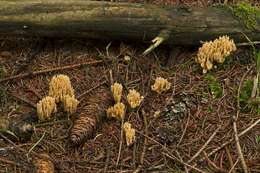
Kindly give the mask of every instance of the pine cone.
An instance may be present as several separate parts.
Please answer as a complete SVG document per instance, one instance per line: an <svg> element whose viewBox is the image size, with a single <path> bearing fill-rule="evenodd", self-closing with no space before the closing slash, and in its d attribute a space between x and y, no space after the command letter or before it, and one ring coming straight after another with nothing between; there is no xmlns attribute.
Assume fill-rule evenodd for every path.
<svg viewBox="0 0 260 173"><path fill-rule="evenodd" d="M83 143L88 139L92 137L98 125L101 121L106 115L105 111L108 106L112 104L112 99L110 93L108 89L99 89L97 92L91 95L86 106L83 109L80 114L78 119L76 119L72 128L70 132L70 140L73 145L79 145Z"/></svg>
<svg viewBox="0 0 260 173"><path fill-rule="evenodd" d="M35 169L36 167L35 173L54 173L55 171L54 165L52 161L51 160L50 156L46 154L40 154L40 156L39 154L40 158L35 159L34 163Z"/></svg>

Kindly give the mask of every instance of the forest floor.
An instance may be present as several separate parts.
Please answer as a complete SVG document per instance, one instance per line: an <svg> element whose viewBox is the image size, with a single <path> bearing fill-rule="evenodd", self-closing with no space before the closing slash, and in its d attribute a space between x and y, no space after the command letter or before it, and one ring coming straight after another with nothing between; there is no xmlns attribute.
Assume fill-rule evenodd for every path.
<svg viewBox="0 0 260 173"><path fill-rule="evenodd" d="M30 140L22 141L11 140L0 131L0 172L31 172L35 169L34 160L42 153L47 153L54 164L56 172L182 172L243 172L242 166L234 137L233 117L238 116L236 123L239 137L239 141L247 167L252 172L260 172L260 124L254 124L260 117L259 108L251 107L247 105L238 105L238 92L247 94L245 84L250 82L256 75L256 64L252 49L248 47L238 47L237 51L222 64L207 74L203 74L200 65L193 60L199 47L177 47L161 46L146 56L142 56L142 52L149 46L141 43L125 42L111 42L80 39L20 39L6 38L0 40L0 81L10 76L60 67L69 66L68 69L20 77L0 83L0 118L4 118L14 122L36 114L35 105L42 98L48 94L48 84L52 76L56 74L65 74L70 77L77 97L85 93L81 100L78 113L87 102L90 97L102 97L102 95L95 95L101 88L110 92L111 78L123 84L124 88L123 100L126 100L126 94L128 89L136 89L145 97L139 109L133 110L127 109L125 120L130 122L136 130L136 142L130 147L126 146L125 138L121 136L121 123L116 120L105 120L99 125L92 138L80 146L72 147L69 143L69 132L72 122L65 113L60 113L50 121L41 123L35 122L33 126L34 132ZM165 78L173 84L170 90L160 95L151 90L151 86L154 82L155 78L160 76ZM214 1L199 1L186 0L178 2L194 6L205 6L212 5ZM79 67L72 67L73 64L80 64L97 60L101 60L105 62L91 65L83 65ZM154 0L147 3L164 4L176 4L177 2L172 0L160 1ZM130 57L130 62L125 61L126 56ZM142 1L128 0L128 2L144 2ZM118 148L122 141L122 149ZM260 50L260 46L255 48Z"/></svg>

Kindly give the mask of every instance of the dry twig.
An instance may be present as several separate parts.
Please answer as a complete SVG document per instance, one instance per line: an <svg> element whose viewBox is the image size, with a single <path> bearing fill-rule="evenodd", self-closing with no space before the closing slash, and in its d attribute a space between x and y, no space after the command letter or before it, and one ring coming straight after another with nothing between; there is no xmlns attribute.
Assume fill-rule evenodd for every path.
<svg viewBox="0 0 260 173"><path fill-rule="evenodd" d="M139 131L135 131L138 133L142 135L148 139L154 142L162 147L162 148L166 153L163 152L162 154L169 158L178 162L198 172L205 173L204 171L198 168L197 168L193 165L191 165L182 161L174 156L166 147L159 142L152 138L144 134Z"/></svg>
<svg viewBox="0 0 260 173"><path fill-rule="evenodd" d="M77 64L68 65L66 66L58 67L42 70L31 72L21 74L8 77L1 79L0 78L0 83L12 80L17 79L25 78L30 76L34 76L47 73L52 72L60 71L65 70L76 68L77 68L87 65L93 65L103 63L103 61L101 60L95 60L97 61L85 62Z"/></svg>
<svg viewBox="0 0 260 173"><path fill-rule="evenodd" d="M220 150L234 141L234 138L231 139L224 143L220 146L209 153L208 156L209 157L216 153ZM238 137L240 137L247 133L249 131L253 128L259 123L260 123L260 119L259 119L256 121L247 128L240 133L239 132ZM203 158L198 162L201 162L205 160L205 156L204 158ZM197 165L196 163L195 165Z"/></svg>
<svg viewBox="0 0 260 173"><path fill-rule="evenodd" d="M235 172L234 169L236 165L239 161L239 160L238 158L231 168L228 173Z"/></svg>
<svg viewBox="0 0 260 173"><path fill-rule="evenodd" d="M121 122L120 137L120 141L118 155L116 163L116 166L118 166L120 159L122 149L123 139L123 131L124 119L122 119Z"/></svg>
<svg viewBox="0 0 260 173"><path fill-rule="evenodd" d="M134 172L135 173L136 173L140 172L142 167L144 163L144 159L146 151L148 140L146 136L148 136L148 128L147 117L145 112L143 108L142 110L142 112L144 123L144 128L145 132L144 141L143 148L140 158L140 164Z"/></svg>
<svg viewBox="0 0 260 173"><path fill-rule="evenodd" d="M200 155L200 154L207 146L212 140L220 129L220 126L219 126L210 137L206 142L201 148L188 162L189 163L190 163L196 158Z"/></svg>
<svg viewBox="0 0 260 173"><path fill-rule="evenodd" d="M247 74L246 72L242 77L239 85L237 96L237 112L236 117L234 116L232 117L233 123L234 136L236 144L236 146L240 160L241 160L242 168L243 166L244 173L248 173L248 170L244 157L241 147L238 135L237 129L237 125L236 123L238 119L240 112L240 102L239 97L240 99L240 94L242 86L244 79ZM247 72L249 72L248 70Z"/></svg>
<svg viewBox="0 0 260 173"><path fill-rule="evenodd" d="M107 82L105 79L104 81L103 81L95 86L82 93L82 94L78 96L78 100L82 101L84 96L88 94L94 90L101 86Z"/></svg>
<svg viewBox="0 0 260 173"><path fill-rule="evenodd" d="M207 161L216 171L217 172L222 173L226 173L227 171L217 166L214 162L210 160L206 153L203 151L204 154Z"/></svg>
<svg viewBox="0 0 260 173"><path fill-rule="evenodd" d="M23 97L13 93L9 92L8 93L8 94L19 101L21 101L25 103L35 109L36 109L36 104L33 103L27 99Z"/></svg>
<svg viewBox="0 0 260 173"><path fill-rule="evenodd" d="M228 158L230 165L231 169L234 165L231 155L227 146L225 148ZM232 169L232 173L235 173L234 169L233 171Z"/></svg>
<svg viewBox="0 0 260 173"><path fill-rule="evenodd" d="M248 170L244 157L240 144L238 135L237 128L236 119L234 118L233 122L233 126L235 137L236 147L239 155L239 159L240 158L244 173L248 173ZM238 112L237 114L239 114L239 109Z"/></svg>
<svg viewBox="0 0 260 173"><path fill-rule="evenodd" d="M185 134L189 123L190 117L190 113L189 111L187 121L184 129L180 139L177 145L177 148L179 146L182 141L183 138Z"/></svg>
<svg viewBox="0 0 260 173"><path fill-rule="evenodd" d="M184 162L172 155L170 155L167 153L163 153L165 156L169 158L182 164L185 166L186 166L193 169L198 172L203 173L204 173L206 172L200 169L195 167L196 166L189 165L189 164Z"/></svg>

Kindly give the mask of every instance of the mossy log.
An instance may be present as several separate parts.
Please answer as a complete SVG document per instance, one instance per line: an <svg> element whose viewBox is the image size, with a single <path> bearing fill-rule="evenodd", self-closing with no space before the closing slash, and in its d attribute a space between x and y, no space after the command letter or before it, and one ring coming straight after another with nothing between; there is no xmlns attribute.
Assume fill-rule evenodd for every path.
<svg viewBox="0 0 260 173"><path fill-rule="evenodd" d="M198 44L202 41L209 40L225 34L230 36L237 42L242 42L246 41L242 33L246 34L252 41L260 40L260 14L255 15L255 24L254 28L249 28L240 18L235 16L232 10L227 7L194 8L181 6L160 6L145 4L126 3L104 2L100 2L80 0L22 0L18 1L14 0L2 0L0 3L0 36L6 36L13 35L17 36L64 37L76 37L107 40L133 40L149 42L157 36L163 31L167 31L167 39L164 43L175 45L194 45Z"/></svg>

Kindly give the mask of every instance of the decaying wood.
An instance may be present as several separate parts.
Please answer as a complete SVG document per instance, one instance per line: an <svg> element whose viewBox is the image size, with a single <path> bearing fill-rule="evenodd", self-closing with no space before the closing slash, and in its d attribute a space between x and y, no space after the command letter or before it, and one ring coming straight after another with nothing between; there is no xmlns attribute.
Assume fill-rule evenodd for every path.
<svg viewBox="0 0 260 173"><path fill-rule="evenodd" d="M78 0L71 0L67 1L61 0L47 0L43 1L37 0L23 0L19 1L11 0L0 1L0 35L4 36L8 35L62 37L82 37L98 39L119 40L131 40L150 41L159 35L165 34L165 43L171 44L188 45L198 44L202 41L212 39L225 34L229 35L237 42L247 42L242 34L246 34L252 41L260 40L260 15L256 16L256 25L254 29L250 29L227 8L221 7L195 8L188 7L158 6L147 4L101 2Z"/></svg>

